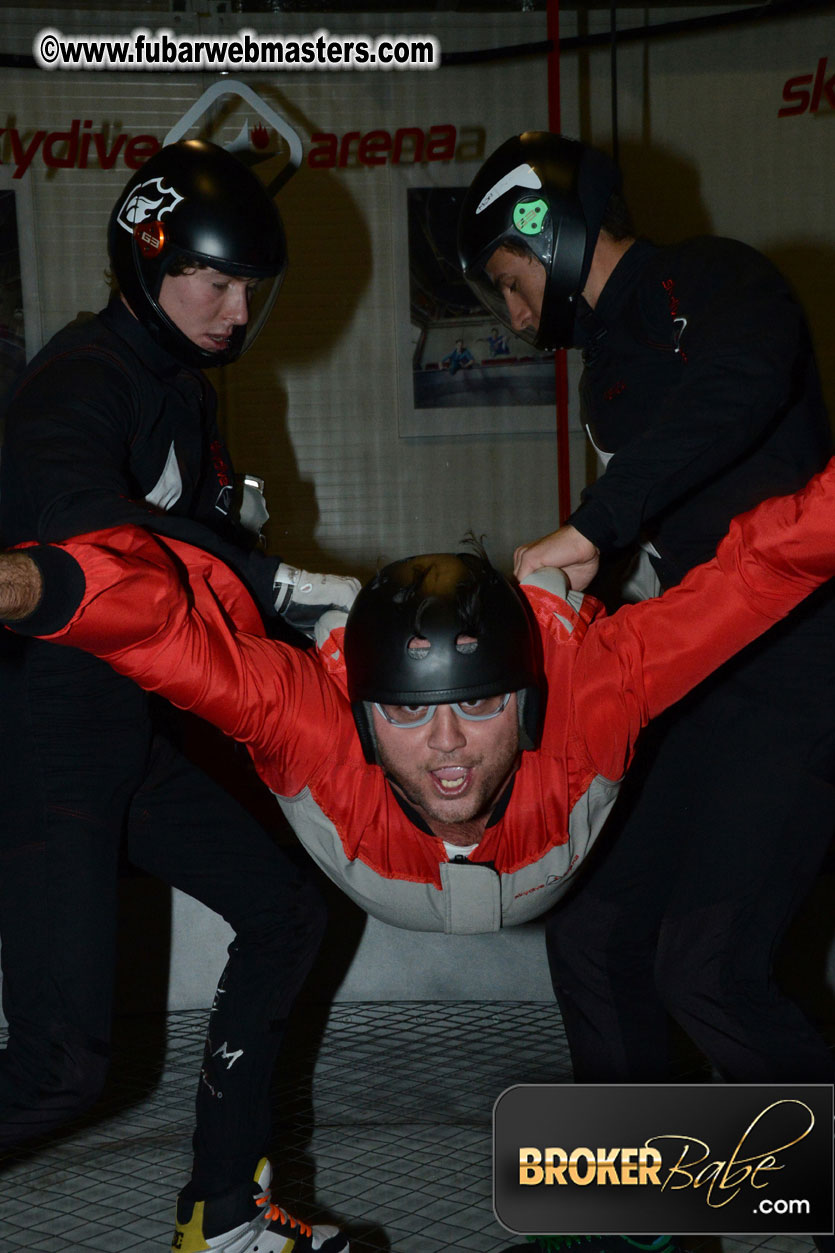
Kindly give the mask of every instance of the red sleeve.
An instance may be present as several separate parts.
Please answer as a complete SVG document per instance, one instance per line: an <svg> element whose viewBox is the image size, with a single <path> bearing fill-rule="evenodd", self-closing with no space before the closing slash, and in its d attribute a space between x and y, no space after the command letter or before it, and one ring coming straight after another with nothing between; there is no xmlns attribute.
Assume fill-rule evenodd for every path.
<svg viewBox="0 0 835 1253"><path fill-rule="evenodd" d="M599 773L614 780L623 774L641 727L692 689L730 657L788 614L798 603L835 573L835 460L803 489L792 495L770 499L736 520L713 560L692 570L681 584L658 598L627 607L590 625L577 656L573 690L575 724Z"/></svg>
<svg viewBox="0 0 835 1253"><path fill-rule="evenodd" d="M299 776L315 756L317 739L323 752L333 731L334 709L340 698L313 655L264 638L260 613L244 587L226 565L203 551L175 541L162 540L141 528L123 527L71 540L60 545L81 567L85 584L82 602L66 626L45 638L93 653L149 691L160 693L178 707L194 712L248 746L261 763L269 761L270 787L295 791L307 781Z"/></svg>

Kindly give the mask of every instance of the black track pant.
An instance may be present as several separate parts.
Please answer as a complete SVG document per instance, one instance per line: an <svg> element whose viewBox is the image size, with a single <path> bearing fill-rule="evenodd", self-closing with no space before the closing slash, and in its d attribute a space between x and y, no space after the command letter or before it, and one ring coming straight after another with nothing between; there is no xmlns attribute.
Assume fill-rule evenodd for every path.
<svg viewBox="0 0 835 1253"><path fill-rule="evenodd" d="M109 1058L119 847L125 837L131 862L201 901L224 918L236 932L211 1016L205 1062L198 1086L194 1179L197 1195L207 1195L247 1179L269 1140L269 1084L286 1016L315 955L324 928L324 909L315 886L242 808L155 729L144 693L94 660L70 650L37 643L7 647L2 669L2 828L0 832L0 935L3 976L3 1007L10 1026L9 1046L0 1055L0 1150L48 1131L90 1106L101 1091Z"/></svg>
<svg viewBox="0 0 835 1253"><path fill-rule="evenodd" d="M780 939L813 883L835 826L835 789L830 785L832 705L825 686L793 704L780 681L759 701L742 685L716 683L658 721L618 802L598 853L571 897L549 919L547 938L552 979L568 1035L577 1082L660 1081L668 1078L667 1013L674 1017L727 1079L738 1081L833 1081L833 1059L815 1029L775 984L771 968ZM801 711L819 709L820 726Z"/></svg>

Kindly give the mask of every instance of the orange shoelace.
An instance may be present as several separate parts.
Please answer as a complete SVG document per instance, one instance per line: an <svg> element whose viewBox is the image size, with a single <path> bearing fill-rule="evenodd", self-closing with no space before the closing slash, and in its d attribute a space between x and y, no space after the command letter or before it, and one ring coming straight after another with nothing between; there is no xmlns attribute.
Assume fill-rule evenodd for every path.
<svg viewBox="0 0 835 1253"><path fill-rule="evenodd" d="M312 1229L309 1225L287 1213L277 1205L269 1200L268 1196L256 1197L256 1203L259 1207L268 1206L267 1215L268 1221L277 1221L289 1226L291 1230L298 1228L301 1234L308 1237L312 1237Z"/></svg>

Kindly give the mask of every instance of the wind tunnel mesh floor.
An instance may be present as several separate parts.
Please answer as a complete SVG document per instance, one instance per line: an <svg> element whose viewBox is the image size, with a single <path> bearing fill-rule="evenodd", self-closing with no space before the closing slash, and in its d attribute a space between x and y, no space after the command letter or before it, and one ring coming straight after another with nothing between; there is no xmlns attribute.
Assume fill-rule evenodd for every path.
<svg viewBox="0 0 835 1253"><path fill-rule="evenodd" d="M568 1052L557 1009L547 1003L471 1002L373 1002L333 1005L325 1022L306 1020L291 1031L275 1089L274 1196L303 1219L333 1218L350 1234L352 1253L515 1253L535 1248L500 1228L491 1209L491 1122L494 1100L511 1084L569 1081ZM117 1020L113 1066L106 1094L92 1115L51 1139L0 1158L0 1253L77 1253L85 1250L163 1252L170 1247L174 1196L188 1176L195 1086L207 1013L203 1010ZM811 1239L782 1237L692 1240L687 1247L709 1253L811 1253Z"/></svg>

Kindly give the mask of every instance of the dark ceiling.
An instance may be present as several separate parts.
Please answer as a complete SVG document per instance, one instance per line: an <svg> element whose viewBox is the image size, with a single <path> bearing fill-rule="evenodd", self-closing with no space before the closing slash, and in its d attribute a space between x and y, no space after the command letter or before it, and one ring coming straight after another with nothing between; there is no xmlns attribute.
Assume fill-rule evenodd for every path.
<svg viewBox="0 0 835 1253"><path fill-rule="evenodd" d="M548 0L365 0L364 4L352 0L228 0L229 12L280 12L362 14L425 13L459 11L475 13L545 12ZM612 5L595 0L571 0L559 6L565 11L610 10ZM670 8L705 7L696 0L665 0L664 4L654 4L638 6L644 8ZM717 8L734 8L759 7L754 4L748 5L745 0L736 3L716 5ZM627 6L634 14L635 4Z"/></svg>

